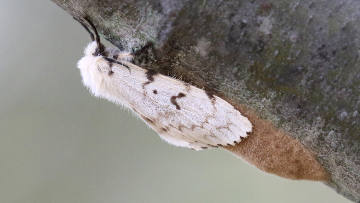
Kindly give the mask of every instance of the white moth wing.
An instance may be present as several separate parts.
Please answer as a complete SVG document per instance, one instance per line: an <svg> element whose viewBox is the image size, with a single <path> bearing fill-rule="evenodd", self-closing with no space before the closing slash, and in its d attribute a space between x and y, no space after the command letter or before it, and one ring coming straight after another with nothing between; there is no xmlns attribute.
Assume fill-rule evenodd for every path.
<svg viewBox="0 0 360 203"><path fill-rule="evenodd" d="M209 97L205 91L196 87L170 77L159 74L154 74L144 69L126 61L120 61L129 67L127 68L116 63L110 63L101 57L93 57L95 61L91 67L86 70L82 69L79 64L83 78L84 84L90 88L95 96L103 97L116 103L122 104L130 108L135 112L153 129L165 140L170 143L177 146L192 148L196 150L221 145L233 145L237 142L240 142L252 129L252 125L249 120L245 117L229 103L217 96ZM89 82L93 84L85 84L85 81Z"/></svg>
<svg viewBox="0 0 360 203"><path fill-rule="evenodd" d="M162 111L158 111L157 121L156 124L160 126L170 126L164 131L158 131L159 134L163 136L165 140L172 139L176 138L182 140L186 140L187 144L190 148L199 149L208 147L212 147L220 145L232 145L236 142L240 142L242 137L247 137L247 132L251 132L252 126L248 119L240 114L240 112L227 102L216 96L210 97L205 91L194 86L189 85L181 81L160 74L155 76L153 82L145 86L146 93L153 100L161 100L161 103L165 104L167 108L162 108ZM152 93L156 90L157 94ZM160 90L158 87L162 87Z"/></svg>

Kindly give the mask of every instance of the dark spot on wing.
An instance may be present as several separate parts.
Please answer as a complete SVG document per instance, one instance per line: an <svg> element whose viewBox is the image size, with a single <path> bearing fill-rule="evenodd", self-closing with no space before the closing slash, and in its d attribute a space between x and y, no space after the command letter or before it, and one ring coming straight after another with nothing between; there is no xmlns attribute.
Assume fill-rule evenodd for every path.
<svg viewBox="0 0 360 203"><path fill-rule="evenodd" d="M211 101L212 104L215 104L216 99L215 96L215 92L207 89L204 90L208 97Z"/></svg>
<svg viewBox="0 0 360 203"><path fill-rule="evenodd" d="M205 92L209 98L210 100L211 98L211 100L215 98L214 96L214 92L207 90L205 90Z"/></svg>
<svg viewBox="0 0 360 203"><path fill-rule="evenodd" d="M183 93L180 93L176 96L172 96L170 99L171 103L176 106L176 109L179 110L181 109L176 100L176 99L181 98L187 96Z"/></svg>
<svg viewBox="0 0 360 203"><path fill-rule="evenodd" d="M162 132L166 132L170 130L169 129L164 127L162 127L161 130Z"/></svg>
<svg viewBox="0 0 360 203"><path fill-rule="evenodd" d="M108 62L108 66L111 68L113 66L113 62L109 61L106 62Z"/></svg>
<svg viewBox="0 0 360 203"><path fill-rule="evenodd" d="M118 54L114 54L113 57L113 59L117 60L118 58Z"/></svg>
<svg viewBox="0 0 360 203"><path fill-rule="evenodd" d="M176 99L177 97L176 96L172 96L170 100L172 104L174 104L179 111L180 108L178 104L177 105Z"/></svg>
<svg viewBox="0 0 360 203"><path fill-rule="evenodd" d="M142 118L149 123L154 124L154 121L151 119L145 116L141 115Z"/></svg>
<svg viewBox="0 0 360 203"><path fill-rule="evenodd" d="M158 93L157 90L153 90L153 93L156 94Z"/></svg>
<svg viewBox="0 0 360 203"><path fill-rule="evenodd" d="M154 70L147 70L146 75L146 76L149 81L149 82L153 82L154 81L154 77L153 76L158 74L159 73Z"/></svg>
<svg viewBox="0 0 360 203"><path fill-rule="evenodd" d="M148 81L143 84L143 88L147 85L153 82L154 80L154 76L158 74L159 73L153 70L147 70L146 75L146 76L148 80Z"/></svg>
<svg viewBox="0 0 360 203"><path fill-rule="evenodd" d="M109 61L107 61L108 63L109 68L110 66L110 72L109 70L108 74L110 77L114 72L112 70L113 62Z"/></svg>
<svg viewBox="0 0 360 203"><path fill-rule="evenodd" d="M209 146L214 148L218 148L218 146L209 144Z"/></svg>

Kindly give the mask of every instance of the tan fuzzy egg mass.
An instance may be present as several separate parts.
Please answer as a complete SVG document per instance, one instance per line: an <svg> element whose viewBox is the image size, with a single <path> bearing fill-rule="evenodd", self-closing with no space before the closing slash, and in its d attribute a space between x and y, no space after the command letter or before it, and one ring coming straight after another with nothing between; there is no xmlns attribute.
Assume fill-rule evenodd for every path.
<svg viewBox="0 0 360 203"><path fill-rule="evenodd" d="M250 120L253 125L253 131L248 137L235 146L227 146L225 149L244 159L258 168L266 172L290 179L300 179L320 181L329 181L329 174L316 159L312 152L306 148L300 142L281 130L274 127L270 121L260 119L253 111L241 106L237 106L241 113Z"/></svg>

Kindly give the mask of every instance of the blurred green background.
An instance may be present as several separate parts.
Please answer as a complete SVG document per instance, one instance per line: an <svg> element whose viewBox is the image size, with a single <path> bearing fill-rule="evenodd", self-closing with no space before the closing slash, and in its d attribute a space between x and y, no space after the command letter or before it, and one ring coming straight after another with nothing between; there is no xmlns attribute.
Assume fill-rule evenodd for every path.
<svg viewBox="0 0 360 203"><path fill-rule="evenodd" d="M92 97L82 85L76 62L81 57L84 46L89 42L89 36L77 22L70 16L50 1L15 1L2 1L0 9L1 39L0 86L1 95L0 106L0 203L73 203L84 202L88 203L149 202L288 202L350 202L321 183L305 181L292 181L264 173L222 150L207 150L200 152L174 147L165 143L143 123L128 112L109 102Z"/></svg>

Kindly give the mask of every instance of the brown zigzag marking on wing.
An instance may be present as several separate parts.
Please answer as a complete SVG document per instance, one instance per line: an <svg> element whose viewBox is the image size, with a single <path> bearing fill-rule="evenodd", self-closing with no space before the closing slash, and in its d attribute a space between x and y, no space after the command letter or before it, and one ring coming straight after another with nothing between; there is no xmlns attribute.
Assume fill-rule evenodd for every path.
<svg viewBox="0 0 360 203"><path fill-rule="evenodd" d="M154 80L154 76L158 74L159 73L153 70L147 70L146 75L146 76L148 80L147 82L143 83L143 88L144 90L145 86L153 82Z"/></svg>
<svg viewBox="0 0 360 203"><path fill-rule="evenodd" d="M179 110L181 109L179 105L176 100L176 99L181 98L187 96L183 93L180 93L176 96L172 96L170 99L171 103L176 106L176 109Z"/></svg>

